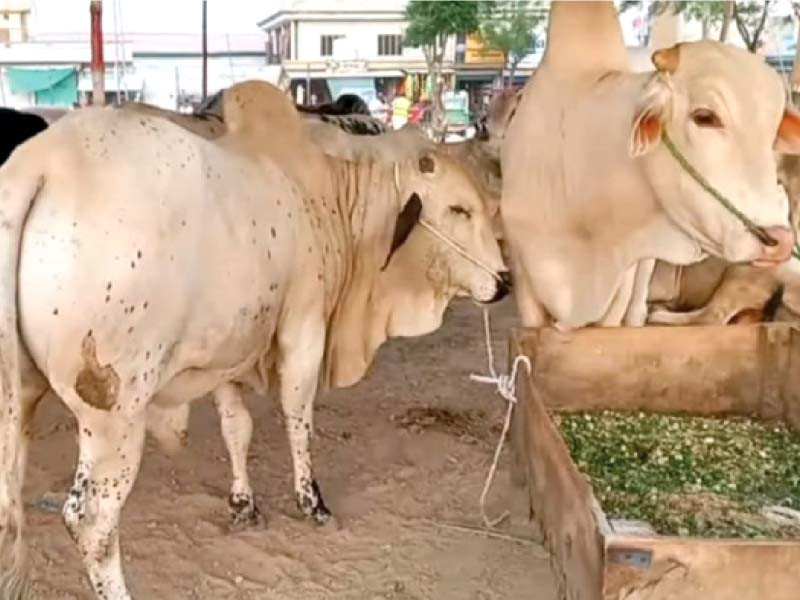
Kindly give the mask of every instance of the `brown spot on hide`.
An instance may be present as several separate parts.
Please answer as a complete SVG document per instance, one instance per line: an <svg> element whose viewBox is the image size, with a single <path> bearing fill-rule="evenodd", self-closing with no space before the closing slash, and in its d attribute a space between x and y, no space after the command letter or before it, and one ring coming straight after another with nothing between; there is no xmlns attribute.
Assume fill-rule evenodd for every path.
<svg viewBox="0 0 800 600"><path fill-rule="evenodd" d="M75 391L86 403L95 408L102 410L109 410L116 402L119 393L120 383L120 378L110 365L101 366L98 361L96 353L96 343L90 332L84 337L81 350L84 366L78 374L75 383Z"/></svg>

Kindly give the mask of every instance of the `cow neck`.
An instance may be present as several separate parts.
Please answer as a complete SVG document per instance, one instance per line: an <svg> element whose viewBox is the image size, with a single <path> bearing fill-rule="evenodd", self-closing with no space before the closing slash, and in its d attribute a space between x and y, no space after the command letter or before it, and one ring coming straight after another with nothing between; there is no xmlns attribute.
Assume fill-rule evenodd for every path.
<svg viewBox="0 0 800 600"><path fill-rule="evenodd" d="M377 282L386 276L381 269L389 250L393 229L399 209L396 205L390 164L373 161L351 161L333 159L333 183L338 192L338 203L342 211L348 249L344 258L347 275L343 281L330 317L322 382L324 388L349 386L360 380L368 369L379 346L386 338L387 323L397 300L390 289L386 289Z"/></svg>

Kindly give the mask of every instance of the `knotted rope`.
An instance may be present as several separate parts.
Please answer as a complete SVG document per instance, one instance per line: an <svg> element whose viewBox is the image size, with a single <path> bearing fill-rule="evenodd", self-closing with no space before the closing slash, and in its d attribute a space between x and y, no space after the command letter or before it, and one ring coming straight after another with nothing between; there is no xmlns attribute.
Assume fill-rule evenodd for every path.
<svg viewBox="0 0 800 600"><path fill-rule="evenodd" d="M484 331L489 375L470 374L470 380L495 385L497 393L507 401L507 408L502 430L494 454L493 460L483 487L479 502L482 519L486 528L492 529L509 516L508 511L504 511L498 518L490 519L486 512L485 501L493 481L499 461L500 455L510 427L513 409L517 402L516 391L516 377L520 364L524 364L530 376L532 370L530 360L527 356L521 355L516 356L513 362L510 374L498 374L494 365L494 356L492 343L490 319L488 309L484 308L483 313Z"/></svg>

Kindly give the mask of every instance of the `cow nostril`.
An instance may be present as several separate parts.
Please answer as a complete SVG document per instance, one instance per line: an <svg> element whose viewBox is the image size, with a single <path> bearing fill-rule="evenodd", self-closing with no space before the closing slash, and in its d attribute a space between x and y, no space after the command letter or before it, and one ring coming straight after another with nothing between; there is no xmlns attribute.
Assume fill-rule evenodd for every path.
<svg viewBox="0 0 800 600"><path fill-rule="evenodd" d="M513 287L511 272L507 271L503 271L499 273L499 277L503 284L509 288Z"/></svg>

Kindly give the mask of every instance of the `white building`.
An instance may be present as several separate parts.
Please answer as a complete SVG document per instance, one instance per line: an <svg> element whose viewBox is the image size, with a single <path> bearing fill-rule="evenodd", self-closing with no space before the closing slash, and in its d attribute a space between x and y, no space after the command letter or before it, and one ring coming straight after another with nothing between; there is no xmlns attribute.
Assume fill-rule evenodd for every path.
<svg viewBox="0 0 800 600"><path fill-rule="evenodd" d="M299 102L324 101L347 92L358 93L369 102L379 91L391 96L400 85L409 86L419 85L421 79L428 71L421 49L404 46L403 38L406 25L405 14L406 0L330 0L323 2L316 0L291 0L258 23L265 33L268 62L275 64L282 63L291 82L294 93ZM451 39L446 52L445 73L452 73L455 42Z"/></svg>
<svg viewBox="0 0 800 600"><path fill-rule="evenodd" d="M103 1L103 24L106 102L113 102L118 98L140 100L166 108L186 110L201 99L201 36L199 24L199 3L170 4L171 14L157 9L158 3L146 0L120 1L115 8L113 0ZM0 0L0 103L12 107L43 105L69 106L87 101L91 95L89 24L89 1L37 0ZM252 33L214 33L211 26L213 16L209 14L207 89L209 94L243 79L262 79L285 86L280 65L267 64L263 33L259 31L253 18ZM158 31L166 24L147 20L170 16L175 20L165 25L174 31ZM180 31L180 24L197 22L193 31ZM132 24L137 28L130 31L122 30L122 24ZM208 3L218 9L226 9L223 3Z"/></svg>

